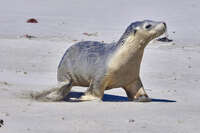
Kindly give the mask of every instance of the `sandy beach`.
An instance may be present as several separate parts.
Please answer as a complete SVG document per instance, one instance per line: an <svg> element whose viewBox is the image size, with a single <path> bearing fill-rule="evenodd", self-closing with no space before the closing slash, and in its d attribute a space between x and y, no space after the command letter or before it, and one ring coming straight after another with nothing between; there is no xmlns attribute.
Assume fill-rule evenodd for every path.
<svg viewBox="0 0 200 133"><path fill-rule="evenodd" d="M93 0L61 0L57 1L53 0L48 0L44 1L38 0L31 1L23 0L14 1L10 0L5 1L1 0L0 9L0 115L0 119L5 122L0 129L0 133L103 133L134 133L198 133L200 130L200 91L199 87L200 83L200 16L200 1L175 0L170 2L165 0L156 0L152 1L138 0L108 0L95 1ZM102 102L71 102L67 101L57 102L41 102L33 100L27 97L29 93L45 90L49 88L57 83L56 74L58 64L62 56L68 47L79 41L88 40L103 41L108 43L117 41L124 31L127 26L132 22L146 19L164 21L167 23L169 38L173 40L172 42L161 42L154 40L146 47L141 68L141 76L144 86L152 101L147 103L131 102L127 100L127 97L123 89L119 88L106 91ZM73 87L70 97L77 97L88 88ZM30 18L36 18L39 23L29 23L25 22Z"/></svg>

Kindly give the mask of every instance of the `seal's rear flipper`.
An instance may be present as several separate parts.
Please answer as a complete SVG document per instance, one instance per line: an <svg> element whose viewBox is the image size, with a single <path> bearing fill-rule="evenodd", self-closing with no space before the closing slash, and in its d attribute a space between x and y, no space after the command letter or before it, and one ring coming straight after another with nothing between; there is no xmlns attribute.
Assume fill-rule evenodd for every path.
<svg viewBox="0 0 200 133"><path fill-rule="evenodd" d="M51 88L51 89L40 92L35 92L30 94L31 98L39 101L59 101L63 100L66 95L68 94L71 89L71 87L72 87L70 82L60 82L59 84L54 87Z"/></svg>

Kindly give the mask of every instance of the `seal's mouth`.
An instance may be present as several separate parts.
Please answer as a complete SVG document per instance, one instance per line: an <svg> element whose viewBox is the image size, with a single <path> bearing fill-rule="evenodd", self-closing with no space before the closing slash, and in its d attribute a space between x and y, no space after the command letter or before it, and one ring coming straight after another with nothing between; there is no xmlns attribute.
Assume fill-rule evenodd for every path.
<svg viewBox="0 0 200 133"><path fill-rule="evenodd" d="M164 24L163 33L160 35L157 36L159 37L159 36L163 35L163 37L159 38L155 39L158 41L163 42L172 42L173 40L168 38L169 34L168 36L167 27L167 26L165 22L162 22L163 26Z"/></svg>

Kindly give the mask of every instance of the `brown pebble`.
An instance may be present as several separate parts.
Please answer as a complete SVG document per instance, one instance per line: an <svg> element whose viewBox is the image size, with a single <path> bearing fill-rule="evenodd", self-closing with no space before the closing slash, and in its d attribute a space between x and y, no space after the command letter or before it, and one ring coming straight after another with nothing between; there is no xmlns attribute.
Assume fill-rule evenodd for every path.
<svg viewBox="0 0 200 133"><path fill-rule="evenodd" d="M85 32L81 34L84 34L82 35L89 36L98 36L98 33L97 32L93 33L89 33Z"/></svg>
<svg viewBox="0 0 200 133"><path fill-rule="evenodd" d="M31 18L27 20L27 23L38 23L38 21L36 19L32 18Z"/></svg>
<svg viewBox="0 0 200 133"><path fill-rule="evenodd" d="M37 38L36 37L31 35L25 34L24 37L29 39L33 38Z"/></svg>

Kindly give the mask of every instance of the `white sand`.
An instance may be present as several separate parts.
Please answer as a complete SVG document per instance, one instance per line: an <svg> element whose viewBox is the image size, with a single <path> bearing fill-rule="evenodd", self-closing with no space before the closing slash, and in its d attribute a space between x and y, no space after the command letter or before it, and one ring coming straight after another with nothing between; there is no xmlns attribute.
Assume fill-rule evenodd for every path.
<svg viewBox="0 0 200 133"><path fill-rule="evenodd" d="M117 1L113 0L108 1L106 0L97 1L91 0L70 0L72 1L61 0L57 1L53 0L35 0L31 1L23 0L10 0L4 1L2 0L0 6L0 119L4 119L4 126L0 129L0 133L77 133L75 132L86 133L119 132L124 133L128 132L147 133L198 133L200 130L200 91L199 87L200 81L200 72L199 68L200 64L200 1L176 0L172 2L159 0L150 1L140 0L121 0ZM163 20L167 23L169 35L174 41L171 43L160 43L155 41L146 48L141 70L141 76L147 92L154 101L146 103L127 102L125 92L121 89L115 89L105 92L104 102L38 102L23 97L24 92L26 94L32 91L41 91L56 83L56 76L57 66L63 54L68 47L77 41L86 40L95 40L108 42L117 41L128 25L134 21L144 19ZM37 24L27 24L26 20L33 17L40 22ZM97 36L88 37L82 34L83 32L92 33L97 33ZM22 37L26 34L35 36L38 38L29 39ZM73 91L81 92L86 88L74 87Z"/></svg>

